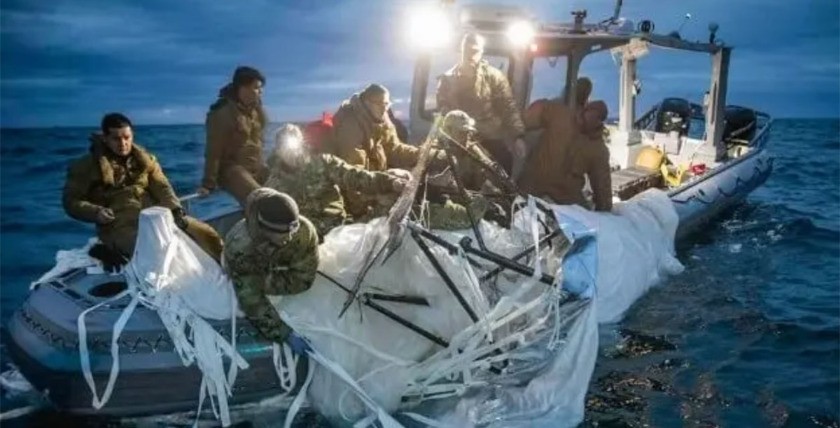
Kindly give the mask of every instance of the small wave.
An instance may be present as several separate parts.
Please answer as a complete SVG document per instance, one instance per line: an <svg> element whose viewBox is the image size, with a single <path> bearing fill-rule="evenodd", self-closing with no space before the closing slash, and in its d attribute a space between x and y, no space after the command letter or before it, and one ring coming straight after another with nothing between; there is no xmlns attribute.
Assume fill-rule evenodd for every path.
<svg viewBox="0 0 840 428"><path fill-rule="evenodd" d="M65 232L76 230L79 223L71 219L53 221L49 222L37 221L28 221L30 222L15 220L8 221L8 216L4 216L2 224L3 231L7 233L12 232L60 232L67 233Z"/></svg>
<svg viewBox="0 0 840 428"><path fill-rule="evenodd" d="M49 152L49 154L67 156L81 156L87 153L86 149L81 149L77 147L60 147L54 149Z"/></svg>
<svg viewBox="0 0 840 428"><path fill-rule="evenodd" d="M68 164L64 161L54 161L45 163L42 164L32 165L25 169L22 173L22 175L33 174L54 173L58 173L60 174L64 172Z"/></svg>
<svg viewBox="0 0 840 428"><path fill-rule="evenodd" d="M182 144L177 148L181 152L193 152L197 150L197 149L201 147L201 144L195 141L189 141L187 142Z"/></svg>
<svg viewBox="0 0 840 428"><path fill-rule="evenodd" d="M28 155L37 152L36 148L29 146L4 146L0 152L4 156L11 156L9 157Z"/></svg>

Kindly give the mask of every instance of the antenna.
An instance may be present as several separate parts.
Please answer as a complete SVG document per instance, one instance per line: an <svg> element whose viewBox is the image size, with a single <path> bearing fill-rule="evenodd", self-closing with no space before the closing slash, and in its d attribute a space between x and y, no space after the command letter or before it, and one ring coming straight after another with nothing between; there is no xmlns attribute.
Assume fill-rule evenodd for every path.
<svg viewBox="0 0 840 428"><path fill-rule="evenodd" d="M616 3L613 15L611 19L613 22L617 21L620 16L620 14L623 4L623 0L616 0Z"/></svg>
<svg viewBox="0 0 840 428"><path fill-rule="evenodd" d="M714 44L716 41L716 34L719 28L719 26L716 22L713 22L709 23L708 28L710 33L709 38L709 44Z"/></svg>
<svg viewBox="0 0 840 428"><path fill-rule="evenodd" d="M623 4L623 0L616 0L616 3L613 14L611 17L605 19L598 24L603 26L616 23L618 21Z"/></svg>

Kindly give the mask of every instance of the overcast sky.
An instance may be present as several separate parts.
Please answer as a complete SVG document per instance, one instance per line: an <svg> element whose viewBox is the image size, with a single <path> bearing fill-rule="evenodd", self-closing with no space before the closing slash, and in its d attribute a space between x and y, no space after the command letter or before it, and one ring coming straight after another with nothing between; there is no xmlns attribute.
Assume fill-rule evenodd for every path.
<svg viewBox="0 0 840 428"><path fill-rule="evenodd" d="M314 118L325 110L334 110L341 100L373 80L391 87L397 110L405 112L412 69L412 52L402 39L406 11L418 1L392 0L245 0L41 1L3 0L1 17L0 124L10 127L33 126L96 125L104 111L123 111L139 123L198 123L237 64L249 64L262 69L268 78L264 101L274 121ZM755 107L781 117L840 117L840 3L836 0L626 0L623 15L636 21L645 18L654 20L658 33L677 28L686 12L693 15L681 33L688 39L706 39L709 21L720 23L719 37L734 47L728 102ZM644 85L641 108L665 96L680 96L699 101L708 84L708 57L669 53L642 59L639 72ZM592 20L612 14L612 0L538 1L526 3L540 18L567 21L572 10L586 8ZM595 96L616 107L618 70L607 54L584 63L584 72L595 80Z"/></svg>

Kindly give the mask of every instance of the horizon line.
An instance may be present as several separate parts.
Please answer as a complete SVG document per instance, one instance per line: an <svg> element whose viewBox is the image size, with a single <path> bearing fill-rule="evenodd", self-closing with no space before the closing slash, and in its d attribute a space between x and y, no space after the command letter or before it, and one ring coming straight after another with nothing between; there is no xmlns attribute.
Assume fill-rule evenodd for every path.
<svg viewBox="0 0 840 428"><path fill-rule="evenodd" d="M0 131L13 130L59 129L82 129L99 128L99 125L65 125L43 126L0 126ZM167 127L190 126L204 126L204 123L197 122L193 123L134 123L132 127ZM840 117L832 116L814 116L810 117L800 116L774 117L770 116L774 120L840 120ZM310 120L274 121L270 121L269 124L297 123L299 124L313 121L319 119L308 119ZM617 118L608 118L613 119L617 120Z"/></svg>

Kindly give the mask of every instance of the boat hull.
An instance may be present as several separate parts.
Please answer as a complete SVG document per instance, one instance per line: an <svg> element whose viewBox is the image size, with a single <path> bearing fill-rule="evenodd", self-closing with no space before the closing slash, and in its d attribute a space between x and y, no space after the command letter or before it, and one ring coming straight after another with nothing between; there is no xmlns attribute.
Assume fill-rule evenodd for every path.
<svg viewBox="0 0 840 428"><path fill-rule="evenodd" d="M92 394L82 375L76 321L83 311L108 298L91 295L104 286L119 284L120 276L87 273L83 270L73 270L59 278L38 286L9 321L4 333L10 356L26 379L58 409L76 414L121 417L129 417L192 411L198 407L202 375L195 365L185 367L173 346L168 333L155 312L142 306L137 307L119 340L120 369L112 395L104 407L98 410L92 407ZM233 405L257 401L283 393L274 367L272 345L259 337L252 326L241 318L237 320L237 348L250 367L239 371L229 403ZM86 317L91 368L98 395L102 396L107 383L112 361L110 355L112 326L129 301L125 298L90 312ZM230 320L212 321L213 327L229 340L231 335ZM304 379L307 361L304 357L298 365L297 378Z"/></svg>
<svg viewBox="0 0 840 428"><path fill-rule="evenodd" d="M758 149L748 154L731 161L719 167L685 186L673 190L669 193L679 217L679 224L676 238L680 239L696 231L702 226L728 209L743 201L750 193L765 182L773 170L773 158L763 149Z"/></svg>

